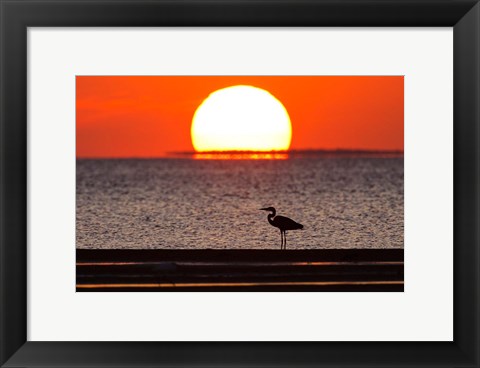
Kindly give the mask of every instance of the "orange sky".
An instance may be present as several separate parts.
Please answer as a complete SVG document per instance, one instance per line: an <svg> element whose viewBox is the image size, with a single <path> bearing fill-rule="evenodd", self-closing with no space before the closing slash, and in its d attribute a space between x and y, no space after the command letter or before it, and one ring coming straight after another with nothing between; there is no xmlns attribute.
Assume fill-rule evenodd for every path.
<svg viewBox="0 0 480 368"><path fill-rule="evenodd" d="M76 80L76 141L77 157L162 157L166 152L193 151L190 133L192 118L196 109L212 91L234 85L250 85L267 90L283 103L290 116L293 133L290 149L342 149L403 150L404 140L404 81L402 76L386 77L303 76L285 77L228 77L138 76L129 77L79 76Z"/></svg>

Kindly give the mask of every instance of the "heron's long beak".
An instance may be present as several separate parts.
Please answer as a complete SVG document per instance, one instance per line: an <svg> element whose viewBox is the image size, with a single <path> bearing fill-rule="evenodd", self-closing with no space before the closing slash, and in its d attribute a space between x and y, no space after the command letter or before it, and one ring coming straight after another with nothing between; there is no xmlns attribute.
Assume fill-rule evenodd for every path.
<svg viewBox="0 0 480 368"><path fill-rule="evenodd" d="M261 210L270 210L267 208L260 208L262 209L258 209Z"/></svg>

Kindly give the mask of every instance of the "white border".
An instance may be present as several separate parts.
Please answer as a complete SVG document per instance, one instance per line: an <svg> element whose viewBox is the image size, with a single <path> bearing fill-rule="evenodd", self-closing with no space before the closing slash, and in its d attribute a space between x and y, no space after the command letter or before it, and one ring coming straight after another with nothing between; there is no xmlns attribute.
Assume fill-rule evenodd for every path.
<svg viewBox="0 0 480 368"><path fill-rule="evenodd" d="M431 29L327 29L61 29L30 28L28 32L28 181L29 227L28 252L28 339L33 341L72 340L150 340L325 341L414 340L451 341L453 334L453 32L451 28ZM406 290L402 293L75 293L75 75L405 75L405 206Z"/></svg>

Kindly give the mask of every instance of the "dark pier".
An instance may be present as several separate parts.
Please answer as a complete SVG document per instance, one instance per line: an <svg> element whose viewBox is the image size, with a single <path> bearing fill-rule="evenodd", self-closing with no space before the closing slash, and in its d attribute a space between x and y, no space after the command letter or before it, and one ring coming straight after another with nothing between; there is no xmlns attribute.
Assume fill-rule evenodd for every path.
<svg viewBox="0 0 480 368"><path fill-rule="evenodd" d="M91 250L78 249L76 253L76 288L77 292L134 291L148 292L171 291L306 291L340 292L402 292L404 288L404 249L335 249L313 250Z"/></svg>

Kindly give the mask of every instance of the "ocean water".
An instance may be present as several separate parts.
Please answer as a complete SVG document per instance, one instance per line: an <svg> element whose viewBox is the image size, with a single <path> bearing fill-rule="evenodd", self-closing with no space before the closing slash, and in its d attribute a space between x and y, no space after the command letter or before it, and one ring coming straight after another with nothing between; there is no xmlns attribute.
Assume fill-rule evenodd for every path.
<svg viewBox="0 0 480 368"><path fill-rule="evenodd" d="M304 225L304 230L287 231L287 249L344 248L404 248L404 170L403 157L350 157L334 156L296 157L283 160L203 160L170 158L146 160L77 160L76 215L76 248L128 249L280 249L280 231L267 222L267 212L258 210L263 207L275 206L278 214L286 216Z"/></svg>

